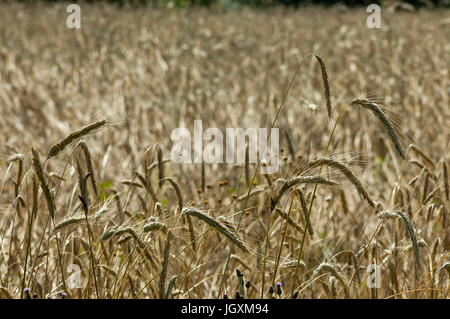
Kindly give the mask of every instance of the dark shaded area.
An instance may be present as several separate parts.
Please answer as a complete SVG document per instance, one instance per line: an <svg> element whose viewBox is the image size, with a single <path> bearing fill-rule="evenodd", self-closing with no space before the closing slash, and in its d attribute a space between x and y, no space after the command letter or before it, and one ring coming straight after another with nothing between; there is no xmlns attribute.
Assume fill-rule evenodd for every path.
<svg viewBox="0 0 450 319"><path fill-rule="evenodd" d="M88 2L92 3L97 2L108 2L123 5L138 5L147 4L158 6L164 5L171 3L177 6L184 7L194 5L208 6L216 4L221 4L230 5L234 4L254 6L265 7L276 5L281 5L297 7L307 5L320 5L324 6L345 5L350 7L361 6L366 6L370 4L380 4L387 3L387 1L379 0L295 0L85 0L81 2ZM401 1L395 1L416 8L426 7L430 8L435 7L450 7L450 0L405 0ZM42 0L45 2L66 2L68 1L50 0ZM36 0L18 0L21 2L36 2ZM70 3L76 3L81 1L73 0Z"/></svg>

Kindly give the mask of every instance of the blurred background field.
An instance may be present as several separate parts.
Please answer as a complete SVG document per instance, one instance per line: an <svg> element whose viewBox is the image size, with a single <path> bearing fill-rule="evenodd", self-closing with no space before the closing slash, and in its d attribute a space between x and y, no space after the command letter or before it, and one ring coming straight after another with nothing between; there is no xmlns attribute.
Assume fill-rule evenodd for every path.
<svg viewBox="0 0 450 319"><path fill-rule="evenodd" d="M39 298L56 297L63 291L73 298L188 298L235 296L237 290L247 298L268 297L268 287L282 281L284 298L448 298L450 235L448 231L450 205L447 167L450 163L450 22L448 9L382 6L382 28L367 29L365 6L350 8L343 6L257 9L247 6L227 11L201 7L178 8L143 6L118 7L107 3L81 3L81 29L66 28L66 3L1 2L0 7L0 200L0 283L2 296L22 297L27 287ZM171 130L184 125L192 130L193 120L202 119L205 127L270 127L300 59L305 58L275 125L281 129L281 170L273 176L257 175L253 184L247 183L243 166L230 164L180 165L170 162ZM307 234L304 208L295 196L289 224L284 218L292 198L286 194L274 213L267 210L280 188L280 179L317 174L340 182L336 187L301 185L308 204L313 234ZM158 185L162 176L171 177L179 188L184 206L190 205L231 227L233 233L249 248L247 253L201 220L193 218L191 228L179 210L180 198L168 182ZM397 127L407 159L399 158L385 132L373 115L349 103L357 97L368 97L382 105ZM50 147L75 129L104 117L110 124L91 135L83 137L90 152L91 169L76 142L43 163ZM372 208L336 169L306 170L307 164L322 156L332 156L351 168L378 206ZM312 52L321 56L327 68L332 102L332 119L328 118L321 69ZM381 210L404 212L412 222L417 243L413 242L402 220L383 220ZM382 265L381 289L369 289L365 281L368 264ZM82 287L71 289L64 286L72 264L79 265L84 279ZM89 180L88 195L80 191L80 171L93 169L94 185ZM52 225L41 185L48 184L56 211ZM46 182L38 184L31 148L40 155ZM150 222L161 222L174 234L172 239L163 231L144 232L142 228ZM239 268L250 283L243 290L234 268ZM103 241L104 234L115 228L128 231ZM80 218L87 201L89 226ZM415 245L420 251L420 268L415 268ZM258 165L248 165L253 175Z"/></svg>
<svg viewBox="0 0 450 319"><path fill-rule="evenodd" d="M352 7L357 6L367 6L370 4L374 4L390 6L397 6L405 9L420 8L450 7L450 0L108 0L104 1L92 0L85 0L80 3L108 2L123 6L150 5L159 7L164 6L173 6L183 8L194 6L218 6L227 9L235 8L243 6L248 6L268 8L275 6L282 6L297 7L314 5L329 6L348 6ZM64 2L59 0L43 0L50 2ZM24 2L36 2L33 0L20 0ZM73 1L70 3L79 3L79 1Z"/></svg>

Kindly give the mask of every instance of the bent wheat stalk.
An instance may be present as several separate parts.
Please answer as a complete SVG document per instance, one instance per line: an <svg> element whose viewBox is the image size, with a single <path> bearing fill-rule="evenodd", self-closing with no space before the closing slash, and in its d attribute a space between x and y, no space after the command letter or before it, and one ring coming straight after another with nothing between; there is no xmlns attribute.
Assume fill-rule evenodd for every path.
<svg viewBox="0 0 450 319"><path fill-rule="evenodd" d="M306 201L302 191L298 189L297 188L296 193L299 198L301 205L305 221L306 228L307 228L310 235L311 236L313 236L314 233L309 216L309 213Z"/></svg>
<svg viewBox="0 0 450 319"><path fill-rule="evenodd" d="M77 147L79 147L82 149L85 159L88 172L93 190L96 196L98 196L98 192L97 185L94 173L92 162L91 155L86 143L84 141L80 141L77 145Z"/></svg>
<svg viewBox="0 0 450 319"><path fill-rule="evenodd" d="M395 147L396 150L399 156L403 159L406 157L398 135L395 129L393 124L376 103L370 101L365 99L354 99L349 105L357 105L361 106L366 109L370 110L378 119L381 123Z"/></svg>
<svg viewBox="0 0 450 319"><path fill-rule="evenodd" d="M169 232L166 239L165 244L162 266L160 276L159 289L160 295L160 299L161 299L165 298L166 292L166 280L167 276L170 253L171 242L173 237L173 236L171 232Z"/></svg>
<svg viewBox="0 0 450 319"><path fill-rule="evenodd" d="M85 221L85 217L80 215L81 216L74 216L63 220L57 224L55 226L55 231L60 230L71 225L77 224L83 221Z"/></svg>
<svg viewBox="0 0 450 319"><path fill-rule="evenodd" d="M333 265L325 262L320 264L318 268L314 271L315 276L316 275L320 273L328 273L330 274L335 278L343 285L346 298L349 298L348 284L347 283L344 279L344 275Z"/></svg>
<svg viewBox="0 0 450 319"><path fill-rule="evenodd" d="M105 241L114 237L118 237L125 234L129 234L133 239L137 245L143 252L147 260L149 260L152 265L156 264L151 254L149 253L147 245L140 239L138 234L136 232L132 227L127 227L119 228L115 227L104 232L100 239L101 241Z"/></svg>
<svg viewBox="0 0 450 319"><path fill-rule="evenodd" d="M277 212L281 218L285 220L288 224L295 228L298 232L303 233L305 230L290 217L289 214L278 208L277 209L276 207L275 212Z"/></svg>
<svg viewBox="0 0 450 319"><path fill-rule="evenodd" d="M161 186L159 187L162 187L164 181L168 181L171 185L173 189L174 189L178 200L178 204L180 211L181 212L183 208L183 201L181 193L181 191L178 185L173 179L169 178L164 178L160 180Z"/></svg>
<svg viewBox="0 0 450 319"><path fill-rule="evenodd" d="M406 229L410 237L415 255L416 264L419 269L420 267L420 263L419 246L416 235L416 232L413 226L412 222L406 213L399 211L390 211L384 210L378 214L378 218L383 219L401 218L403 221Z"/></svg>
<svg viewBox="0 0 450 319"><path fill-rule="evenodd" d="M445 160L443 163L443 171L444 187L445 193L447 200L450 200L450 194L449 179L447 167Z"/></svg>
<svg viewBox="0 0 450 319"><path fill-rule="evenodd" d="M55 211L55 207L52 194L50 190L46 181L42 166L39 157L38 153L32 147L32 156L33 154L32 160L34 168L34 170L39 180L41 188L43 192L46 199L47 204L50 215L50 216L54 221Z"/></svg>
<svg viewBox="0 0 450 319"><path fill-rule="evenodd" d="M151 221L144 225L143 232L161 231L164 233L168 234L170 231L168 226L167 225L157 221Z"/></svg>
<svg viewBox="0 0 450 319"><path fill-rule="evenodd" d="M43 170L38 153L32 147L32 153L33 157L32 160L35 172L37 176L46 200L51 220L54 228L55 228L55 214L56 210L52 194L49 188L45 178ZM58 262L61 274L61 278L64 291L68 292L67 291L66 283L62 261L62 255L58 236L55 233L55 238L57 246L58 258Z"/></svg>
<svg viewBox="0 0 450 319"><path fill-rule="evenodd" d="M323 60L319 55L315 54L314 54L320 65L322 76L324 87L325 95L327 103L327 109L328 115L331 119L331 107L332 109L331 103L330 90L328 76L324 61Z"/></svg>
<svg viewBox="0 0 450 319"><path fill-rule="evenodd" d="M416 154L423 158L426 163L432 168L434 169L435 168L435 164L434 163L431 159L430 157L429 157L424 153L414 144L410 144L409 148L413 150Z"/></svg>
<svg viewBox="0 0 450 319"><path fill-rule="evenodd" d="M215 219L211 217L206 215L201 211L191 207L187 207L183 209L182 214L189 215L187 216L192 216L201 220L215 229L221 234L228 238L228 239L244 252L249 253L248 249L243 242L239 239L237 235L231 231L221 223Z"/></svg>
<svg viewBox="0 0 450 319"><path fill-rule="evenodd" d="M338 170L353 184L355 188L362 197L374 208L376 207L376 203L372 200L368 193L365 189L360 181L348 167L342 163L331 159L323 158L309 163L307 167L309 169L325 165Z"/></svg>
<svg viewBox="0 0 450 319"><path fill-rule="evenodd" d="M51 158L55 156L60 152L67 146L75 140L90 133L91 132L104 126L108 123L108 119L103 119L87 125L75 131L74 131L51 147L47 155L47 159Z"/></svg>
<svg viewBox="0 0 450 319"><path fill-rule="evenodd" d="M170 178L163 178L160 182L161 188L162 186L164 181L168 181L172 186L176 193L176 194L178 201L179 211L182 212L183 208L183 201L180 188L174 180ZM193 249L196 250L196 246L195 239L196 237L195 232L192 221L189 215L186 215L186 217L188 225L190 235Z"/></svg>
<svg viewBox="0 0 450 319"><path fill-rule="evenodd" d="M162 188L164 176L164 168L163 164L164 164L163 156L161 147L157 144L156 143L157 158L159 181L159 188Z"/></svg>
<svg viewBox="0 0 450 319"><path fill-rule="evenodd" d="M271 211L274 211L273 210L285 192L289 190L291 188L299 184L314 184L333 185L337 185L339 184L331 180L318 176L298 176L296 177L289 179L291 180L285 181L281 179L277 181L285 182L284 183L275 199L271 199Z"/></svg>

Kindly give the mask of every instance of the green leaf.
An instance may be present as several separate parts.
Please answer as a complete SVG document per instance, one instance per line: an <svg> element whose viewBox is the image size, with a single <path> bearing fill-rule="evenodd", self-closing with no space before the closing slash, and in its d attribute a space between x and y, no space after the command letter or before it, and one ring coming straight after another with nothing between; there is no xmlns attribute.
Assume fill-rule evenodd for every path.
<svg viewBox="0 0 450 319"><path fill-rule="evenodd" d="M108 189L113 187L113 182L109 180L106 180L102 182L98 185L99 189L104 190Z"/></svg>

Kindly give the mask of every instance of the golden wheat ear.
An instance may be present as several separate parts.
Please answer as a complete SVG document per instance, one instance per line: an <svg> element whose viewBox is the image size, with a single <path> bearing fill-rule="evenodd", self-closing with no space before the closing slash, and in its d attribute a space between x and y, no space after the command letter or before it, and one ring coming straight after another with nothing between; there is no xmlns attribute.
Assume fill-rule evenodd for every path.
<svg viewBox="0 0 450 319"><path fill-rule="evenodd" d="M333 168L337 170L341 173L353 184L355 188L362 197L375 209L377 205L370 196L359 179L355 176L351 169L344 164L338 161L332 159L326 158L322 158L311 162L307 164L307 168L310 169L324 165Z"/></svg>
<svg viewBox="0 0 450 319"><path fill-rule="evenodd" d="M377 104L373 102L366 99L354 99L349 105L356 106L360 106L365 109L369 110L375 115L382 125L386 131L388 135L395 147L396 151L401 158L404 159L406 158L404 150L400 142L399 136L392 122L381 109Z"/></svg>
<svg viewBox="0 0 450 319"><path fill-rule="evenodd" d="M377 215L379 219L391 219L398 218L402 219L402 220L410 238L414 252L415 256L416 265L419 269L420 267L420 263L419 244L416 235L416 231L411 220L407 214L401 211L392 211L384 210Z"/></svg>
<svg viewBox="0 0 450 319"><path fill-rule="evenodd" d="M192 216L202 221L218 231L221 234L226 237L234 244L245 253L249 253L249 251L245 244L237 235L237 234L231 231L226 227L218 220L205 214L199 210L192 207L187 207L182 210L182 214L189 216Z"/></svg>
<svg viewBox="0 0 450 319"><path fill-rule="evenodd" d="M330 89L328 75L327 70L325 64L323 60L319 55L315 54L314 54L320 65L321 70L325 96L327 104L327 109L328 115L331 119L331 110L332 112L331 100Z"/></svg>
<svg viewBox="0 0 450 319"><path fill-rule="evenodd" d="M54 157L75 140L80 138L108 124L108 119L103 119L87 125L79 129L72 132L64 138L52 146L48 152L47 159Z"/></svg>

